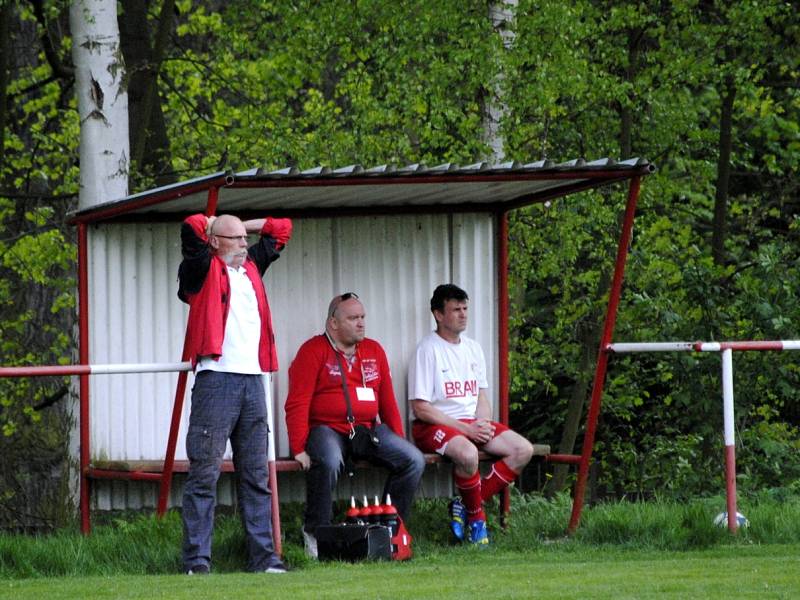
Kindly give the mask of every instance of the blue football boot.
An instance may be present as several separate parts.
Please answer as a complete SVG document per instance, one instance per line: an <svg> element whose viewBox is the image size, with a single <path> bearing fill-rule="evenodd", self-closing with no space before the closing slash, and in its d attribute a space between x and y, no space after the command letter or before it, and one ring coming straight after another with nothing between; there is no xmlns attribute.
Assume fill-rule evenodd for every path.
<svg viewBox="0 0 800 600"><path fill-rule="evenodd" d="M489 540L488 529L485 520L474 520L469 525L469 542L476 545L489 545Z"/></svg>
<svg viewBox="0 0 800 600"><path fill-rule="evenodd" d="M467 511L460 498L456 497L449 503L448 508L450 519L450 528L454 536L459 542L464 540L466 532L466 519Z"/></svg>

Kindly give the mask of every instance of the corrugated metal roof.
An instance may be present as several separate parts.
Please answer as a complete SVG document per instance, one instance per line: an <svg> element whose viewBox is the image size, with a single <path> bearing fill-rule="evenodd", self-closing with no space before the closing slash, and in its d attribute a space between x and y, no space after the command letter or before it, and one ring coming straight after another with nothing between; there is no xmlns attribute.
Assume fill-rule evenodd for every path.
<svg viewBox="0 0 800 600"><path fill-rule="evenodd" d="M633 158L618 162L608 158L588 162L580 158L560 163L542 161L527 163L512 161L495 165L479 162L464 166L448 163L432 167L416 164L399 167L384 165L367 168L357 165L334 168L319 166L301 171L293 167L274 170L252 169L235 173L219 172L151 190L77 211L72 216L72 222L90 222L129 218L172 219L205 209L209 189L219 188L217 213L231 212L246 216L249 211L268 212L275 215L304 216L375 212L386 213L419 212L493 211L509 209L566 195L574 192L652 173L656 169L644 158Z"/></svg>

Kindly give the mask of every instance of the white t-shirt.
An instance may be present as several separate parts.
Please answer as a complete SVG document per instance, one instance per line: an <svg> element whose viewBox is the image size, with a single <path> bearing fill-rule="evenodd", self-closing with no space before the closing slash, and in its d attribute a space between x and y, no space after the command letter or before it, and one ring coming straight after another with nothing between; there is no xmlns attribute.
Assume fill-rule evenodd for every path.
<svg viewBox="0 0 800 600"><path fill-rule="evenodd" d="M227 266L230 285L230 304L223 337L222 354L218 361L205 357L200 359L196 371L209 370L242 374L258 374L262 373L259 361L259 344L261 332L261 323L256 295L252 283L243 267L236 268Z"/></svg>
<svg viewBox="0 0 800 600"><path fill-rule="evenodd" d="M478 400L479 390L488 388L485 359L480 345L473 340L462 335L458 344L447 342L434 331L425 336L419 343L410 363L408 373L408 398L428 401L445 414L453 418L475 418Z"/></svg>

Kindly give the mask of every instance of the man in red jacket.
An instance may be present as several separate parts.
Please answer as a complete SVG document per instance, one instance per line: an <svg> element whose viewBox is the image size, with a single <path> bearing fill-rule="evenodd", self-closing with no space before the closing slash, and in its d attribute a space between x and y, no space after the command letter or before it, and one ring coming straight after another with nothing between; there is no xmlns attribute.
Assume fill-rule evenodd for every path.
<svg viewBox="0 0 800 600"><path fill-rule="evenodd" d="M289 369L289 390L285 406L288 437L292 454L307 472L307 497L303 532L307 555L316 557L316 527L332 523L332 492L349 456L348 437L351 430L342 378L343 374L354 419L353 425L376 426L374 432L378 442L368 460L388 469L390 473L383 491L384 499L389 494L403 521L408 519L412 501L425 467L423 455L415 446L406 440L393 389L391 375L385 353L378 342L365 337L365 309L355 293L346 293L333 298L329 306L325 332L310 339L302 345Z"/></svg>
<svg viewBox="0 0 800 600"><path fill-rule="evenodd" d="M277 363L270 312L262 279L267 267L279 257L280 251L291 236L292 225L289 219L256 219L244 222L231 215L222 215L217 218L198 214L185 219L181 232L183 258L179 270L179 298L189 304L186 349L196 372L186 446L189 464L182 505L184 532L182 555L184 571L188 574L208 574L211 566L211 544L216 498L216 488L226 444L230 438L238 479L238 499L245 531L249 558L248 571L284 574L287 570L274 550L271 517L271 495L268 483L267 456L267 415L262 373L276 371ZM248 237L251 233L260 235L259 240L248 248Z"/></svg>

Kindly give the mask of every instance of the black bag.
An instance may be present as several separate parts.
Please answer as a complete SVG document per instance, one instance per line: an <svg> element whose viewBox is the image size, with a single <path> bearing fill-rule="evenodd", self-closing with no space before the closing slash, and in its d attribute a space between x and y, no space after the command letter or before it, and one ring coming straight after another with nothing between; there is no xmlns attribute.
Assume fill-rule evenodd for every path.
<svg viewBox="0 0 800 600"><path fill-rule="evenodd" d="M349 393L345 380L344 368L338 352L334 347L334 352L337 359L341 375L344 397L346 402L347 414L347 422L350 426L350 431L348 435L349 448L348 459L369 458L373 456L375 448L380 445L380 440L375 431L375 422L373 421L372 426L368 427L362 424L354 424L355 420L350 400ZM347 471L352 474L352 465L349 465Z"/></svg>
<svg viewBox="0 0 800 600"><path fill-rule="evenodd" d="M371 428L364 425L354 425L349 435L350 455L355 458L369 458L374 455L374 450L380 443L380 439L376 436L374 425Z"/></svg>
<svg viewBox="0 0 800 600"><path fill-rule="evenodd" d="M319 561L330 560L350 561L369 560L391 560L392 556L391 529L384 525L341 524L320 526L316 528L315 535L317 541L318 557Z"/></svg>

